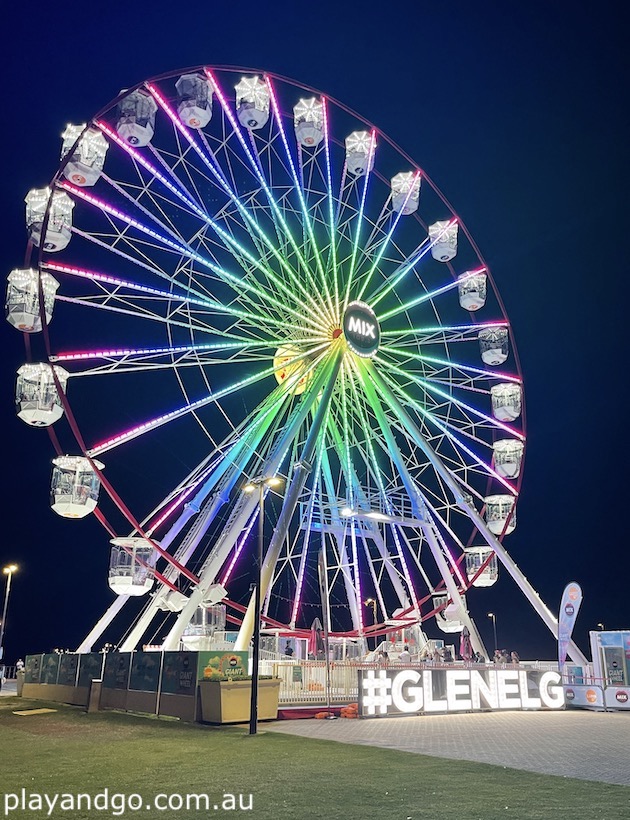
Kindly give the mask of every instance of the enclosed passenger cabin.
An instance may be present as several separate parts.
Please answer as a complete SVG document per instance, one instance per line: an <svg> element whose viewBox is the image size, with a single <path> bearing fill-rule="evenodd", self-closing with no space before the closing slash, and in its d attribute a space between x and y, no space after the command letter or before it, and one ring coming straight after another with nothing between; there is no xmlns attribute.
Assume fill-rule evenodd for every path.
<svg viewBox="0 0 630 820"><path fill-rule="evenodd" d="M51 507L58 515L68 518L82 518L93 512L97 505L100 486L100 481L89 460L82 456L66 456L57 457L53 461L53 470L51 484ZM98 469L102 470L104 466L100 462L92 460Z"/></svg>
<svg viewBox="0 0 630 820"><path fill-rule="evenodd" d="M124 142L134 147L145 147L151 142L154 133L157 104L151 95L141 90L136 90L127 95L118 103L118 120L116 128L118 134Z"/></svg>
<svg viewBox="0 0 630 820"><path fill-rule="evenodd" d="M454 602L444 606L449 599L448 593L436 593L432 595L433 608L444 607L435 616L436 625L445 633L457 633L463 630L464 624L460 619L459 607ZM465 598L461 596L463 606L465 607Z"/></svg>
<svg viewBox="0 0 630 820"><path fill-rule="evenodd" d="M488 527L493 534L498 535L511 533L516 528L516 520L515 497L507 494L489 496L485 498L485 514Z"/></svg>
<svg viewBox="0 0 630 820"><path fill-rule="evenodd" d="M118 595L142 596L151 590L154 584L154 569L157 557L157 553L150 541L140 537L129 537L111 539L110 563L108 583L113 592Z"/></svg>
<svg viewBox="0 0 630 820"><path fill-rule="evenodd" d="M466 571L468 580L472 581L472 585L476 587L486 587L494 585L498 578L498 562L496 554L490 547L486 546L477 547L474 546L465 548ZM483 565L483 570L479 571Z"/></svg>
<svg viewBox="0 0 630 820"><path fill-rule="evenodd" d="M98 180L103 169L106 155L109 145L103 133L97 129L92 127L86 130L86 125L74 125L68 124L62 135L62 147L61 158L64 159L71 150L72 153L63 169L64 176L71 182L80 187L89 187L94 185Z"/></svg>
<svg viewBox="0 0 630 820"><path fill-rule="evenodd" d="M252 77L243 77L235 87L236 95L236 107L238 120L243 126L252 130L261 129L268 122L270 107L270 94L267 84L256 75Z"/></svg>
<svg viewBox="0 0 630 820"><path fill-rule="evenodd" d="M391 180L392 208L395 212L399 212L403 215L408 215L413 213L418 210L421 181L420 172L410 172L397 173Z"/></svg>
<svg viewBox="0 0 630 820"><path fill-rule="evenodd" d="M372 148L373 142L373 138L369 131L354 131L345 139L346 159L346 166L349 173L355 176L363 176L374 168L375 152Z"/></svg>
<svg viewBox="0 0 630 820"><path fill-rule="evenodd" d="M191 128L197 129L205 127L210 122L212 114L212 101L213 89L210 80L206 77L197 73L189 73L181 76L175 84L179 99L178 114L183 124Z"/></svg>
<svg viewBox="0 0 630 820"><path fill-rule="evenodd" d="M470 311L474 311L478 310L484 306L487 298L487 274L480 272L467 272L458 276L458 293L460 306L466 310Z"/></svg>
<svg viewBox="0 0 630 820"><path fill-rule="evenodd" d="M493 442L494 460L494 468L497 473L503 477L510 479L516 479L520 473L524 449L524 443L516 439L502 439Z"/></svg>
<svg viewBox="0 0 630 820"><path fill-rule="evenodd" d="M457 252L457 248L458 226L456 222L446 221L438 221L428 227L429 237L432 243L431 253L434 259L441 262L448 262L456 256Z"/></svg>
<svg viewBox="0 0 630 820"><path fill-rule="evenodd" d="M479 331L478 338L480 346L481 357L484 363L490 366L497 366L502 364L507 360L509 353L509 341L507 328L503 327L497 327L495 328L486 328Z"/></svg>
<svg viewBox="0 0 630 820"><path fill-rule="evenodd" d="M26 223L30 239L36 247L42 246L46 251L57 252L62 250L69 244L71 237L73 201L64 191L57 190L51 193L50 187L40 189L32 189L25 198L26 206ZM48 209L48 218L45 237L42 245L42 232L47 210ZM51 204L48 208L49 199Z"/></svg>
<svg viewBox="0 0 630 820"><path fill-rule="evenodd" d="M16 393L16 408L18 417L31 426L50 426L63 416L63 407L53 375L53 369L65 394L69 374L65 369L59 366L45 363L29 363L21 366L17 372Z"/></svg>
<svg viewBox="0 0 630 820"><path fill-rule="evenodd" d="M520 384L512 383L503 383L492 386L490 391L491 395L492 409L493 414L498 420L507 422L516 420L520 416L522 409L522 392Z"/></svg>
<svg viewBox="0 0 630 820"><path fill-rule="evenodd" d="M40 280L43 300L44 319L47 325L52 317L56 292L59 286L57 280L47 273L30 268L28 269L15 269L9 274L8 279L6 301L6 319L12 326L21 331L29 333L35 333L42 331L42 324L40 312Z"/></svg>
<svg viewBox="0 0 630 820"><path fill-rule="evenodd" d="M321 101L314 97L306 99L300 99L293 109L294 115L294 123L296 138L300 145L307 148L316 147L322 141L324 134L324 120L323 105Z"/></svg>

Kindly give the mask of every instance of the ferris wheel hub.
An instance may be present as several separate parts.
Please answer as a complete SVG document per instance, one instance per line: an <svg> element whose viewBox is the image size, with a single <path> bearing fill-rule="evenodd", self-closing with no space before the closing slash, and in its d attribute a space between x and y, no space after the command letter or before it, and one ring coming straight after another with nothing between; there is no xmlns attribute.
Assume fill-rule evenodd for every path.
<svg viewBox="0 0 630 820"><path fill-rule="evenodd" d="M380 342L380 327L375 313L367 303L359 301L354 301L347 306L343 320L343 330L348 346L352 352L362 358L372 358L378 350Z"/></svg>

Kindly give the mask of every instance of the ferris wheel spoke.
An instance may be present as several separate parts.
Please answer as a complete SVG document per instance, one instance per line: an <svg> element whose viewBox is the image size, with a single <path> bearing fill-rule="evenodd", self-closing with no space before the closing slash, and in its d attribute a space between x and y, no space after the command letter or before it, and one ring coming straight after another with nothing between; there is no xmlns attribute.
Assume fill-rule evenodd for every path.
<svg viewBox="0 0 630 820"><path fill-rule="evenodd" d="M370 284L374 273L377 269L385 253L390 248L390 243L400 221L403 216L408 202L414 190L415 181L420 179L420 172L416 170L402 205L397 211L395 216L387 233L381 240L376 255L371 258L367 257L370 265L369 269L362 277L364 281L359 291L357 299L361 300ZM395 276L397 272L395 270L393 274ZM369 304L373 305L372 299ZM418 259L413 264L420 260Z"/></svg>
<svg viewBox="0 0 630 820"><path fill-rule="evenodd" d="M57 300L126 314L163 323L170 327L182 327L204 333L217 334L227 338L242 339L244 332L262 342L269 338L275 339L277 334L292 330L303 334L304 326L291 323L284 317L275 318L271 313L254 313L239 308L233 304L220 303L203 298L161 290L96 272L54 263L47 263L41 267L49 271L88 281L96 286L98 292L80 297L57 296ZM232 317L235 321L238 334L224 324L215 325L203 320L214 315L219 318ZM321 341L325 338L321 331L317 335L300 340L304 343L312 340ZM194 317L191 309L197 306L198 310ZM183 283L175 282L178 287L183 288ZM173 302L178 306L173 309ZM162 306L161 312L156 308Z"/></svg>
<svg viewBox="0 0 630 820"><path fill-rule="evenodd" d="M288 241L305 275L306 280L313 291L317 292L316 284L310 273L310 269L281 211L269 185L254 154L254 149L248 145L237 122L226 98L211 71L205 70L212 83L223 110L231 125L234 133L237 137L242 147L244 154L249 161L251 170L262 187L273 215L274 221ZM333 316L328 316L332 320Z"/></svg>
<svg viewBox="0 0 630 820"><path fill-rule="evenodd" d="M369 297L370 304L373 308L383 298L398 286L404 278L435 246L443 237L454 222L452 219L443 230L432 240L428 237L403 261L391 275L386 283L382 283ZM416 299L379 317L379 321L402 312L437 296L457 286L456 281L447 286L424 294Z"/></svg>
<svg viewBox="0 0 630 820"><path fill-rule="evenodd" d="M167 189L188 206L189 210L199 218L203 224L207 224L221 240L221 247L230 249L233 253L234 258L238 261L245 272L250 272L253 267L262 272L264 276L272 279L276 285L282 288L283 284L273 273L269 267L265 267L259 260L259 256L255 256L244 248L240 243L201 207L197 205L175 172L157 152L153 149L154 154L175 184L166 177L139 152L120 139L113 130L103 122L99 122L98 126L123 150L127 153L139 164L148 171L152 178L157 178ZM130 195L122 191L134 204L139 205ZM291 296L292 292L288 288L284 287L284 292Z"/></svg>
<svg viewBox="0 0 630 820"><path fill-rule="evenodd" d="M252 240L263 244L279 264L289 279L308 301L319 311L319 307L313 299L312 293L303 285L296 271L281 252L271 241L268 234L259 224L257 219L243 203L242 198L238 195L233 173L231 185L206 140L202 139L203 149L196 141L164 98L152 83L146 86L155 99L171 120L175 128L186 140L210 172L214 183L228 198L237 211L243 221L243 225ZM244 140L228 104L219 91L218 95L233 132L238 138L250 161L256 168L255 176L270 198L268 186L254 160L249 148ZM267 267L267 274L271 274L271 269ZM279 282L276 276L273 281Z"/></svg>
<svg viewBox="0 0 630 820"><path fill-rule="evenodd" d="M327 280L323 266L320 251L315 236L309 211L307 207L301 182L298 177L295 165L287 139L273 84L267 75L265 79L270 95L270 99L276 125L279 131L285 151L292 181L299 200L303 223L308 234L311 244L316 266L319 273L325 299L329 309L329 316L332 321L335 315Z"/></svg>
<svg viewBox="0 0 630 820"><path fill-rule="evenodd" d="M500 328L510 328L506 322L482 322L484 323L462 325L425 327L414 327L397 330L390 330L382 331L381 336L384 340L391 339L394 345L401 348L406 347L417 348L424 345L433 344L445 345L453 343L477 341L480 330L492 330Z"/></svg>
<svg viewBox="0 0 630 820"><path fill-rule="evenodd" d="M368 185L371 175L371 168L376 146L376 133L372 130L370 140L370 146L368 154L366 171L364 177L364 182L362 191L360 204L356 219L355 233L347 276L346 288L343 303L343 310L345 313L349 300L350 291L354 278L356 261L364 216Z"/></svg>
<svg viewBox="0 0 630 820"><path fill-rule="evenodd" d="M111 205L66 183L59 183L61 187L88 203L96 206L109 216L123 221L128 227L132 227L160 242L162 247L180 252L190 260L208 268L224 282L230 285L243 298L243 291L254 292L263 303L268 302L297 316L301 316L299 312L265 291L260 280L251 281L251 277L240 277L230 273L222 267L198 252L161 222L158 217L140 206L132 197L128 199L142 209L143 213L150 218L162 229L170 233L174 238L166 237ZM220 247L228 246L232 253L232 257L240 263L247 275L254 268L263 273L264 278L272 280L275 286L293 301L297 301L293 292L269 267L264 265L216 223L197 209L197 213L213 230L222 240ZM206 253L212 253L211 247L205 246ZM314 297L309 296L312 302Z"/></svg>
<svg viewBox="0 0 630 820"><path fill-rule="evenodd" d="M419 386L444 399L480 419L493 428L500 429L513 436L523 441L524 435L517 430L505 424L498 419L491 417L469 404L458 399L454 396L442 390L431 382L416 376L411 375L400 368L381 359L381 363L385 364L388 370L400 376L404 377L414 384Z"/></svg>
<svg viewBox="0 0 630 820"><path fill-rule="evenodd" d="M494 383L498 380L508 380L514 382L519 382L516 377L493 370L488 370L461 363L452 359L448 360L413 352L387 345L381 345L379 353L383 353L396 361L390 361L380 354L376 360L401 366L416 362L424 366L423 371L431 381L451 385L455 387L473 389L478 382L482 384L490 380ZM481 392L488 392L485 388Z"/></svg>

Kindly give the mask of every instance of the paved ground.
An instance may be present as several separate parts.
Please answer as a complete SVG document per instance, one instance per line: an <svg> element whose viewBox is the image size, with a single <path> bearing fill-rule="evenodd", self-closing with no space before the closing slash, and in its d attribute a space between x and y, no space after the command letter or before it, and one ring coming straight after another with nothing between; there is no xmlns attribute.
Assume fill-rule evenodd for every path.
<svg viewBox="0 0 630 820"><path fill-rule="evenodd" d="M264 730L349 743L383 747L453 759L469 760L542 773L630 786L630 712L589 712L582 709L556 712L489 712L460 715L397 717L377 719L300 720L265 723Z"/></svg>

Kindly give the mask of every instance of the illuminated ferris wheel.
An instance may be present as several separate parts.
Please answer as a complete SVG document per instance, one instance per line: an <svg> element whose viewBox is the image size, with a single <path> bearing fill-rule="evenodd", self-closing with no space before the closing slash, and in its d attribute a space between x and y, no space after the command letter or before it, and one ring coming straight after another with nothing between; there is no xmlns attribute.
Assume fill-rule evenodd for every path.
<svg viewBox="0 0 630 820"><path fill-rule="evenodd" d="M508 319L490 273L464 225L424 171L373 125L319 92L267 73L203 67L152 79L124 92L85 125L65 129L61 166L48 188L31 191L26 198L30 264L9 274L7 319L27 336L32 359L18 371L17 410L26 423L49 427L56 449L51 492L53 510L69 518L96 513L111 537L110 586L118 596L81 647L87 650L127 603L154 589L120 647L135 649L167 614L163 648L176 650L201 611L222 600L239 632L237 647L247 647L253 627L249 577L254 572L257 516L263 516L265 551L262 569L263 625L289 635L308 629L314 617L324 615L332 634L362 639L398 627L426 625L431 617L445 633L469 628L475 647L483 646L466 606L469 589L494 584L502 562L552 631L556 622L505 551L501 541L514 529L525 438L521 374ZM179 473L160 464L163 441L183 452ZM117 494L118 478L131 463L136 478L133 494ZM375 602L372 618L364 607L367 597ZM270 488L270 478L282 478L282 488ZM253 481L261 493L242 492Z"/></svg>

